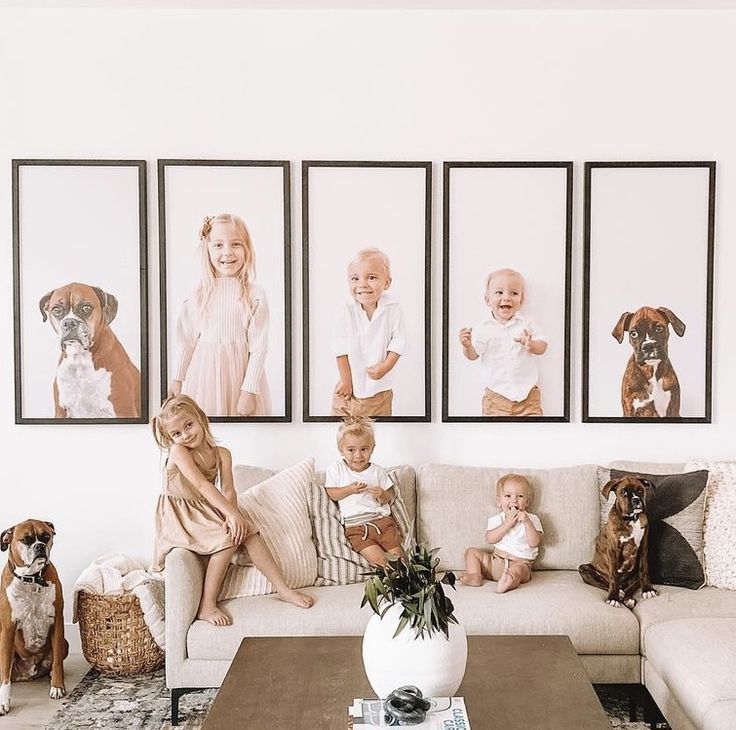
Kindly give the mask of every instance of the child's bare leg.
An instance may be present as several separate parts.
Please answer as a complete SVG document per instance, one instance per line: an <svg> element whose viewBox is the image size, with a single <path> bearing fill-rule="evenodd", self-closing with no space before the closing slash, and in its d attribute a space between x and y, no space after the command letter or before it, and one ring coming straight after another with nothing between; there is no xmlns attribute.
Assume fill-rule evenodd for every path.
<svg viewBox="0 0 736 730"><path fill-rule="evenodd" d="M374 567L384 567L388 566L388 561L385 553L379 545L372 544L359 551L362 556Z"/></svg>
<svg viewBox="0 0 736 730"><path fill-rule="evenodd" d="M490 569L489 564L491 556L484 551L474 548L468 548L465 552L465 571L460 575L459 580L462 584L469 586L477 587L482 585L484 574L489 574Z"/></svg>
<svg viewBox="0 0 736 730"><path fill-rule="evenodd" d="M531 577L531 569L525 564L514 563L509 561L503 573L499 579L497 585L497 593L503 593L515 589L521 584L529 581Z"/></svg>
<svg viewBox="0 0 736 730"><path fill-rule="evenodd" d="M247 538L245 545L253 564L260 570L273 585L279 597L283 600L301 608L310 608L314 603L313 597L290 588L286 583L281 571L268 547L258 533Z"/></svg>
<svg viewBox="0 0 736 730"><path fill-rule="evenodd" d="M204 620L217 626L226 626L232 624L232 619L217 607L217 597L230 560L236 548L232 547L224 549L210 556L208 562L205 574L202 596L197 614L198 619Z"/></svg>

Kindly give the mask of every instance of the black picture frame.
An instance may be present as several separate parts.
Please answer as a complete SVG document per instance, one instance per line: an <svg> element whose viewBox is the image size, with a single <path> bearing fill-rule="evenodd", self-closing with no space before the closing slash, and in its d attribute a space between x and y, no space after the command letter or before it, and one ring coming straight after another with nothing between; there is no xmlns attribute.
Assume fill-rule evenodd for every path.
<svg viewBox="0 0 736 730"><path fill-rule="evenodd" d="M570 422L571 302L572 273L573 161L448 161L443 163L443 289L442 356L442 422ZM543 330L553 329L558 335L551 340L539 364L544 415L524 416L481 415L482 374L476 363L465 362L458 339L459 329L472 323L473 315L465 314L461 323L459 310L478 312L483 311L483 283L489 272L506 266L519 270L531 292L531 302L537 290L537 308L530 310L535 321L546 318L551 322ZM498 236L507 250L499 255L484 243ZM464 260L470 255L489 260L481 268ZM553 286L548 277L551 270L558 273L557 285ZM552 400L556 406L553 413L548 413L545 400ZM559 321L552 321L553 311L559 312ZM457 228L457 242L453 243L453 228ZM522 262L520 266L510 266L509 260ZM556 240L555 249L548 243Z"/></svg>
<svg viewBox="0 0 736 730"><path fill-rule="evenodd" d="M357 173L356 179L385 172L386 186L376 184L376 200L361 199L355 205L361 210L360 227L369 219L373 204L394 211L412 231L411 239L415 244L416 259L411 259L411 252L394 241L384 246L385 235L364 239L345 227L344 232L349 242L339 251L340 263L336 268L341 296L347 293L347 278L344 272L351 255L365 247L374 246L386 251L390 258L400 259L404 273L415 266L414 276L403 275L400 287L410 301L412 317L406 316L424 331L408 333L409 353L423 347L423 355L412 371L408 362L403 362L402 383L411 383L414 412L404 412L396 398L392 416L374 416L377 421L404 422L431 422L431 286L432 163L427 161L377 161L307 160L302 162L302 256L303 304L303 421L308 422L328 422L340 420L339 416L330 415L329 401L334 385L338 378L334 357L326 356L318 363L310 350L316 342L315 331L324 336L335 311L328 304L318 307L312 300L313 293L325 291L313 268L320 256L328 258L331 250L328 234L322 240L314 233L316 213L310 212L319 194L315 192L315 177L330 170L341 177L347 172ZM411 180L413 203L390 199L388 189L399 173L404 173L407 181ZM354 189L349 183L337 185L338 197L346 195L353 203L359 196L351 194ZM319 390L322 406L316 407L315 384L317 376L325 381ZM328 326L319 328L310 319L315 316L326 319ZM329 212L320 217L320 225L331 218ZM391 288L396 291L399 277L394 276ZM333 212L340 207L339 200L331 203ZM401 301L406 313L406 301ZM394 272L398 269L393 261Z"/></svg>
<svg viewBox="0 0 736 730"><path fill-rule="evenodd" d="M254 243L258 281L263 277L270 283L265 288L271 313L267 361L272 375L269 382L275 394L274 402L279 404L278 413L248 416L207 414L211 422L272 423L287 423L292 421L292 396L291 241L291 162L284 160L158 159L158 182L160 294L161 309L160 324L161 331L160 384L162 401L166 398L170 379L169 342L173 329L169 321L182 301L171 302L174 273L171 259L166 253L174 245L166 223L173 223L174 215L168 208L174 206L171 189L167 198L167 173L180 173L186 170L192 175L191 182L184 179L180 183L182 191L204 197L211 203L198 201L197 218L187 225L187 245L197 242L197 231L204 215L230 212L241 216L245 221ZM222 188L205 182L199 190L189 189L208 168L222 178ZM281 344L281 348L271 348L273 339ZM244 173L240 180L233 177L236 171ZM265 238L275 243L271 248L265 245ZM263 195L263 206L258 206L259 195ZM195 281L190 281L186 288L190 290ZM280 172L280 180L270 179ZM277 324L280 315L283 324Z"/></svg>
<svg viewBox="0 0 736 730"><path fill-rule="evenodd" d="M582 421L588 423L710 423L712 419L712 356L716 177L716 161L591 161L585 163L584 212ZM672 392L656 386L639 399L627 367L633 352L625 336L635 320L624 315L638 314L643 306L655 309L666 317L661 325L669 335L667 358L678 376L681 405L679 416L671 414ZM629 413L647 413L646 402L651 402L657 415L625 415L624 402ZM654 379L659 380L661 358L658 359Z"/></svg>
<svg viewBox="0 0 736 730"><path fill-rule="evenodd" d="M146 424L148 413L147 170L145 160L101 159L12 159L12 171L15 424ZM51 314L55 300L66 321L64 325ZM58 390L56 374L64 361L63 387ZM48 319L54 326L53 339L41 329L49 327ZM64 346L58 326L71 336ZM104 335L106 355L100 355ZM74 327L82 336L78 339L71 331ZM96 383L93 391L87 383Z"/></svg>

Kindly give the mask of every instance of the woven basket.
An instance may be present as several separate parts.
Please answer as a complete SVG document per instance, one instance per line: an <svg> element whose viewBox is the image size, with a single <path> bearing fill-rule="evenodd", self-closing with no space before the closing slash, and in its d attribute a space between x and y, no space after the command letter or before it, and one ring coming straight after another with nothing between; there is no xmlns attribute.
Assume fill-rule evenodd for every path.
<svg viewBox="0 0 736 730"><path fill-rule="evenodd" d="M134 594L112 595L101 595L79 591L77 609L83 655L91 665L105 675L128 676L153 671L164 665L164 653L155 642L145 622L138 598Z"/></svg>

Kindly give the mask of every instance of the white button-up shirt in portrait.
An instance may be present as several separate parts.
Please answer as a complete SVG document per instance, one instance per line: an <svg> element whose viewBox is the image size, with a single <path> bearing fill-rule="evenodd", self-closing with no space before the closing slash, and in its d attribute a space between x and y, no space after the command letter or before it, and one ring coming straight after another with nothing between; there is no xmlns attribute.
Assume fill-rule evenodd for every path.
<svg viewBox="0 0 736 730"><path fill-rule="evenodd" d="M372 317L370 321L361 305L352 299L343 301L339 307L333 344L333 355L337 356L347 355L352 374L353 395L358 398L367 398L392 388L393 384L395 367L378 380L371 379L364 370L369 367L385 360L389 351L402 356L407 350L407 342L402 330L402 317L400 305L391 299L384 293L379 299Z"/></svg>
<svg viewBox="0 0 736 730"><path fill-rule="evenodd" d="M515 340L520 337L525 329L530 332L533 340L545 340L545 336L541 333L532 320L518 311L508 322L498 321L491 314L490 319L473 328L471 339L472 344L479 356L484 375L484 384L488 389L513 401L523 401L538 381L538 369L535 355L531 354L523 345Z"/></svg>

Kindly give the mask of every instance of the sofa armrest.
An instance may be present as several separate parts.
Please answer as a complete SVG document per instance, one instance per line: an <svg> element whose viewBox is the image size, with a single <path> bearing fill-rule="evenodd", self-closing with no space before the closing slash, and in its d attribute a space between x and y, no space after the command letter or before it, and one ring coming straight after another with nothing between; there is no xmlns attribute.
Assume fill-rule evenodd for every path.
<svg viewBox="0 0 736 730"><path fill-rule="evenodd" d="M187 636L189 628L195 619L202 593L204 577L204 564L200 557L191 551L181 548L176 548L167 554L165 565L166 660L167 683L169 687L176 686L181 667L187 656Z"/></svg>

